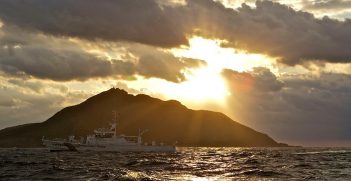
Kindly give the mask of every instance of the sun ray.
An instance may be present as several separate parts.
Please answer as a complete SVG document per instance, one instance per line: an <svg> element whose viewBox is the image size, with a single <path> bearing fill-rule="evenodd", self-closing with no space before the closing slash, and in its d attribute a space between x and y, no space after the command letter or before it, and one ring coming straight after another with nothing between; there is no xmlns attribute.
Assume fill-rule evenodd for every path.
<svg viewBox="0 0 351 181"><path fill-rule="evenodd" d="M176 56L191 58L203 60L207 62L209 67L216 69L223 69L225 68L235 70L241 72L251 70L255 67L264 67L273 68L273 64L276 64L274 59L261 54L254 54L248 53L243 50L238 50L231 48L227 48L221 47L221 44L225 43L225 40L217 40L206 39L202 37L195 36L189 40L189 47L185 46L179 48L175 48L170 51Z"/></svg>

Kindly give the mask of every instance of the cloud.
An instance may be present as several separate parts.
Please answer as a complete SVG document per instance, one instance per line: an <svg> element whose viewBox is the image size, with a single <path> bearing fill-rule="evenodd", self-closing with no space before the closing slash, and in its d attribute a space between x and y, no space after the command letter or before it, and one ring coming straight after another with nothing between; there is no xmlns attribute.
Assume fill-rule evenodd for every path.
<svg viewBox="0 0 351 181"><path fill-rule="evenodd" d="M36 30L51 34L58 36L66 36L79 37L91 40L95 40L99 39L113 41L129 41L167 47L187 43L184 32L179 29L183 28L176 21L172 21L172 17L165 13L157 3L152 0L121 0L117 1L109 0L100 1L90 0L62 0L58 1L52 0L36 0L24 3L18 0L12 1L0 1L0 14L2 20L6 23L12 23L31 30Z"/></svg>
<svg viewBox="0 0 351 181"><path fill-rule="evenodd" d="M1 65L0 69L8 74L12 74L14 75L23 73L25 74L44 79L49 79L59 81L64 81L76 79L81 80L96 77L103 77L115 75L128 75L133 74L133 64L120 61L109 62L85 53L70 50L54 49L47 49L44 47L28 47L25 46L17 48L12 47L2 48L0 52L1 59L0 63Z"/></svg>
<svg viewBox="0 0 351 181"><path fill-rule="evenodd" d="M339 21L328 18L318 19L309 13L295 10L285 5L269 1L257 1L255 9L244 4L236 10L226 8L219 2L214 2L210 0L196 0L188 1L182 5L172 6L163 6L151 0L140 1L130 0L113 1L109 0L102 1L70 0L52 1L36 0L24 3L17 0L2 0L0 4L0 18L7 24L12 24L31 31L36 31L57 36L77 37L90 40L121 41L136 42L161 47L176 47L182 44L187 44L187 35L196 34L208 37L228 39L228 46L247 50L251 52L266 54L275 57L280 57L282 63L292 65L299 64L307 60L315 60L344 63L351 61L350 43L351 39L351 20Z"/></svg>
<svg viewBox="0 0 351 181"><path fill-rule="evenodd" d="M304 1L302 2L303 6L303 9L312 10L331 10L335 11L340 10L344 10L350 8L351 8L351 1L345 0L325 0L323 1L311 1L313 2L308 1Z"/></svg>
<svg viewBox="0 0 351 181"><path fill-rule="evenodd" d="M53 94L47 91L46 94L38 94L26 93L27 88L7 85L6 87L0 87L0 129L10 126L34 122L43 121L48 117L57 111L60 106L66 97L58 94ZM2 76L1 79L5 79Z"/></svg>
<svg viewBox="0 0 351 181"><path fill-rule="evenodd" d="M21 87L25 87L29 89L30 90L34 91L36 93L41 93L43 91L44 85L43 83L39 82L33 82L25 81L17 79L10 79L7 81L10 85L11 84Z"/></svg>
<svg viewBox="0 0 351 181"><path fill-rule="evenodd" d="M269 69L261 67L256 67L250 72L239 72L229 69L223 69L222 74L227 81L229 86L232 89L230 90L240 93L265 92L271 92L278 91L283 87L284 83L278 80L277 78Z"/></svg>
<svg viewBox="0 0 351 181"><path fill-rule="evenodd" d="M231 95L228 99L231 115L236 120L261 131L270 133L274 138L294 144L303 144L308 147L312 143L327 147L326 143L342 141L351 142L351 135L349 131L351 128L350 120L351 112L351 94L351 75L331 73L323 73L319 76L311 75L286 75L278 78L267 69L263 68L249 72L238 72L230 70L223 71L223 76L227 81L230 89ZM263 74L256 74L261 72L266 72Z"/></svg>
<svg viewBox="0 0 351 181"><path fill-rule="evenodd" d="M171 58L174 60L164 59L160 59L159 57L150 55L151 56L145 56L140 58L136 68L138 73L146 77L163 77L164 79L176 82L184 81L186 79L183 73L179 72L185 67L195 67L199 66L203 62L196 61L198 60L188 59L184 59L181 61L175 59L177 58ZM174 61L172 63L168 62L170 61Z"/></svg>
<svg viewBox="0 0 351 181"><path fill-rule="evenodd" d="M31 79L11 78L0 75L0 82L2 86L0 86L0 129L11 126L28 123L39 122L44 121L51 116L61 108L79 103L83 100L93 95L90 91L77 91L73 89L69 89L66 85L66 83L47 81L38 79Z"/></svg>
<svg viewBox="0 0 351 181"><path fill-rule="evenodd" d="M219 31L218 36L229 40L229 46L245 49L252 52L267 54L274 57L280 57L280 62L291 65L300 64L305 61L314 60L319 60L333 62L341 62L345 63L351 61L350 47L349 41L351 40L351 24L348 19L343 22L331 19L327 17L321 19L317 19L310 13L300 11L296 11L284 5L267 1L256 1L256 8L252 8L244 4L236 13L227 13L227 15L223 15L219 18L227 21L217 21L221 23L213 26L228 27Z"/></svg>
<svg viewBox="0 0 351 181"><path fill-rule="evenodd" d="M309 13L295 10L284 5L268 1L257 1L253 7L244 4L238 9L225 8L221 3L208 0L191 0L175 5L171 1L135 0L105 1L81 0L34 0L30 1L10 0L1 0L0 5L0 18L3 23L0 29L0 119L2 127L28 122L35 122L43 120L63 106L78 102L94 93L72 91L62 85L71 83L57 81L88 80L104 77L114 79L139 75L149 78L154 77L176 82L185 80L184 72L189 68L195 68L204 64L198 60L176 58L164 48L177 47L187 43L187 38L193 34L211 38L226 39L227 43L222 45L277 57L283 63L290 65L305 64L313 60L333 63L330 69L335 69L336 63L344 68L351 60L351 20L338 21L327 17L319 19ZM231 116L247 125L287 142L316 142L321 140L350 142L351 138L349 119L351 115L351 75L321 72L319 76L309 75L290 76L286 74L277 76L265 68L256 68L248 72L239 72L227 69L222 72L230 90L229 104ZM342 5L349 5L344 1L324 1L318 4L319 8L338 8ZM125 50L126 54L117 59L104 55L114 51L114 46ZM96 54L83 44L93 44L104 53ZM89 84L71 87L81 87L101 84ZM47 84L55 82L60 85Z"/></svg>
<svg viewBox="0 0 351 181"><path fill-rule="evenodd" d="M18 88L25 89L26 91L26 92L34 94L41 94L47 91L47 89L51 89L55 90L60 93L65 94L63 93L67 93L68 89L69 88L63 85L57 84L50 82L42 81L29 79L13 78L8 77L7 84L8 85L16 86Z"/></svg>
<svg viewBox="0 0 351 181"><path fill-rule="evenodd" d="M48 79L58 81L81 80L86 80L91 78L125 76L141 75L147 77L155 77L165 79L170 81L177 82L185 80L182 70L186 68L191 68L199 66L201 61L186 59L179 59L168 53L154 50L155 55L151 56L144 53L138 62L134 63L127 60L118 60L114 59L108 60L107 56L99 56L95 54L87 52L78 45L63 39L51 37L43 35L33 34L21 31L13 27L6 27L1 31L0 40L0 70L8 75L25 76L31 76L43 79Z"/></svg>

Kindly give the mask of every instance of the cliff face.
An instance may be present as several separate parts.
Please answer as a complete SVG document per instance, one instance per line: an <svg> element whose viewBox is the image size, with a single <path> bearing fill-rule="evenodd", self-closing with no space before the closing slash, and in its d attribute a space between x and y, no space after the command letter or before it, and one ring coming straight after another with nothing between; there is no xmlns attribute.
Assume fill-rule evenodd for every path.
<svg viewBox="0 0 351 181"><path fill-rule="evenodd" d="M92 97L80 104L73 106L64 108L46 121L41 123L28 124L7 128L0 131L0 147L37 147L41 146L41 140L42 136L53 138L60 137L64 138L70 135L85 136L92 133L94 129L101 127L108 127L112 117L112 111L118 111L118 132L127 135L138 135L138 129L148 129L149 131L143 135L143 140L147 142L156 141L171 144L177 142L179 146L268 146L287 146L284 144L279 144L269 137L252 129L242 125L232 120L224 114L216 112L202 110L196 111L187 108L177 101L164 101L150 97L146 95L131 95L124 91L119 89L111 89Z"/></svg>

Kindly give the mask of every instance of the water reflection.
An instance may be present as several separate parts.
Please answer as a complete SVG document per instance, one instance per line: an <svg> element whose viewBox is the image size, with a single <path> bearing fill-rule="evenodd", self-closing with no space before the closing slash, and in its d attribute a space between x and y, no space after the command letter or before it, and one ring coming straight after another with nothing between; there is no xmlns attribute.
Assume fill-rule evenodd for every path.
<svg viewBox="0 0 351 181"><path fill-rule="evenodd" d="M124 153L102 152L84 152L78 153L74 152L56 153L52 153L42 149L0 149L0 180L17 179L31 179L36 180L46 179L103 180L211 180L254 179L283 180L287 179L328 180L351 178L351 149L307 148L180 148L177 153L168 154L164 153Z"/></svg>

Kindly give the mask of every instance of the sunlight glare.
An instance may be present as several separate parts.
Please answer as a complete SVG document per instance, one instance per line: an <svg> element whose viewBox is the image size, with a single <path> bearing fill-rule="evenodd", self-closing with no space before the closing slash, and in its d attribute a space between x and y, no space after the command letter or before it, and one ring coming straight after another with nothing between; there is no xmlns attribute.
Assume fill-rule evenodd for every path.
<svg viewBox="0 0 351 181"><path fill-rule="evenodd" d="M191 58L205 61L208 65L195 69L187 69L183 72L186 78L186 80L180 83L176 83L154 78L148 79L139 78L139 83L128 83L135 89L141 89L147 86L149 91L158 94L162 94L166 98L196 103L209 101L224 104L227 96L230 95L226 83L221 74L223 69L230 69L241 72L251 70L255 67L272 67L274 61L264 55L254 54L250 54L230 48L224 48L220 45L225 41L219 40L212 40L199 37L194 37L189 40L189 46L184 46L180 48L171 49L170 52L174 54L177 57Z"/></svg>
<svg viewBox="0 0 351 181"><path fill-rule="evenodd" d="M184 82L178 83L171 82L160 79L155 78L143 79L142 77L138 77L138 81L128 82L128 84L131 88L140 90L144 87L148 87L148 91L158 94L162 94L166 99L173 99L186 102L192 102L203 103L209 101L221 104L225 103L225 98L228 94L226 85L219 73L214 70L208 67L204 67L199 69L193 70L187 73L185 73L186 79Z"/></svg>
<svg viewBox="0 0 351 181"><path fill-rule="evenodd" d="M180 98L184 98L188 100L200 101L203 100L209 100L223 102L226 95L228 94L224 81L217 71L208 67L197 69L186 75L187 80L179 84L179 88L175 89L171 88L167 90L170 94Z"/></svg>
<svg viewBox="0 0 351 181"><path fill-rule="evenodd" d="M184 57L203 60L207 62L209 67L216 69L221 70L225 68L230 69L241 72L245 71L249 71L256 67L267 67L272 68L272 65L276 62L272 58L259 54L250 54L246 52L237 50L232 48L225 48L221 47L221 44L226 42L223 40L215 40L207 39L200 37L194 37L189 40L190 47L184 46L180 48L176 48L171 50L175 56L180 57Z"/></svg>

